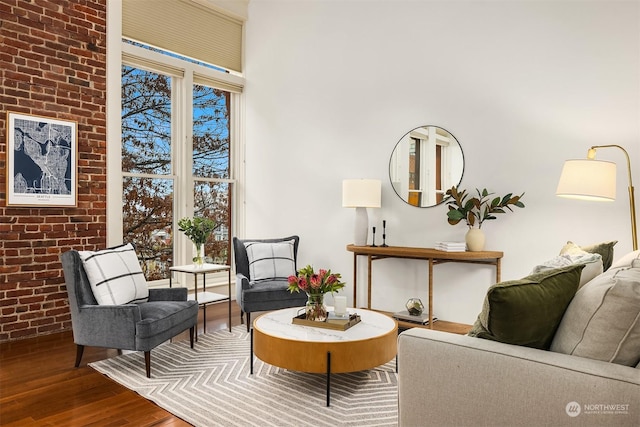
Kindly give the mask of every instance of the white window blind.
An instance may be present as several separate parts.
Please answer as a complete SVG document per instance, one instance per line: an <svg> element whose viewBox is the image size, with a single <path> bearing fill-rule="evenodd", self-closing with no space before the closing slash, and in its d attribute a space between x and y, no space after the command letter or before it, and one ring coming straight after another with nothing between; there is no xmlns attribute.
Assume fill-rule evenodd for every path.
<svg viewBox="0 0 640 427"><path fill-rule="evenodd" d="M227 69L242 73L242 46L243 22L239 20L189 0L123 0L122 29L123 36L135 40Z"/></svg>

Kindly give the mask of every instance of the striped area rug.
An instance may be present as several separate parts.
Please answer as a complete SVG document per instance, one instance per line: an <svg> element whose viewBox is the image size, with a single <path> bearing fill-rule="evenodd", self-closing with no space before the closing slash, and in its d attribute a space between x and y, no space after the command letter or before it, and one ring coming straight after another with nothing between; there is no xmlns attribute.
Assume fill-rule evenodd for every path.
<svg viewBox="0 0 640 427"><path fill-rule="evenodd" d="M91 367L193 425L198 426L391 426L397 425L397 377L395 371L395 360L372 370L345 374L331 374L331 407L326 407L326 375L296 372L272 366L255 358L254 374L250 375L249 364L250 338L244 326L236 326L230 333L226 330L200 335L194 349L190 349L188 341L163 344L152 351L152 378L146 378L143 354L136 352L92 363Z"/></svg>

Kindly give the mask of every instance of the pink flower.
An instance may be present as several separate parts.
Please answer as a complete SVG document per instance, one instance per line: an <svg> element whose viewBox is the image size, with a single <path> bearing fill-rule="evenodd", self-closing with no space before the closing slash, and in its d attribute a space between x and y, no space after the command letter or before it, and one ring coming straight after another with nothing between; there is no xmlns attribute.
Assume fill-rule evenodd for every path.
<svg viewBox="0 0 640 427"><path fill-rule="evenodd" d="M321 287L322 283L322 278L317 274L313 274L310 278L310 283L312 288L317 289L318 289Z"/></svg>
<svg viewBox="0 0 640 427"><path fill-rule="evenodd" d="M346 285L340 281L340 274L332 274L330 270L324 269L319 269L317 274L310 265L309 265L304 268L299 270L296 276L290 276L287 278L288 282L288 290L291 292L296 292L303 291L314 294L319 293L335 292L343 288Z"/></svg>

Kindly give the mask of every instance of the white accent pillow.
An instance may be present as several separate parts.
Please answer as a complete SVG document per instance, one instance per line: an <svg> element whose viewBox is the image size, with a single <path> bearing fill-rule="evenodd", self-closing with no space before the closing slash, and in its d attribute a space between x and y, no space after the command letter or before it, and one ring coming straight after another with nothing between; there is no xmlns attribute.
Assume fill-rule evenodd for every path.
<svg viewBox="0 0 640 427"><path fill-rule="evenodd" d="M610 270L589 282L578 291L569 305L555 335L550 348L551 351L635 367L640 361L640 268L619 268Z"/></svg>
<svg viewBox="0 0 640 427"><path fill-rule="evenodd" d="M256 242L244 242L249 263L249 273L251 282L263 280L286 279L290 276L296 274L295 268L294 249L294 240L274 243Z"/></svg>
<svg viewBox="0 0 640 427"><path fill-rule="evenodd" d="M631 267L634 260L639 260L640 258L640 250L636 250L627 254L620 259L613 263L611 267L612 269L616 268L625 267Z"/></svg>
<svg viewBox="0 0 640 427"><path fill-rule="evenodd" d="M549 260L535 267L531 273L532 274L551 269L563 267L578 264L584 264L585 268L582 270L579 284L579 288L594 278L603 273L602 255L589 253L582 251L582 253L566 254L560 255Z"/></svg>
<svg viewBox="0 0 640 427"><path fill-rule="evenodd" d="M149 293L148 287L134 248L130 243L120 246L99 251L78 251L83 264L95 298L99 305L117 305L147 301Z"/></svg>

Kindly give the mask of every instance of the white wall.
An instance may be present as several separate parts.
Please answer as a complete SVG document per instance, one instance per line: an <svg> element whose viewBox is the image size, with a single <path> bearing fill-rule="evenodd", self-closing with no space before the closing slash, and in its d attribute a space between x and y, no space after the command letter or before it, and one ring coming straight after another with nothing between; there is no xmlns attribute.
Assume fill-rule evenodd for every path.
<svg viewBox="0 0 640 427"><path fill-rule="evenodd" d="M487 249L505 251L502 279L517 279L529 273L533 266L556 255L567 239L584 245L617 238L616 257L631 251L626 175L621 151L600 150L597 157L618 162L618 200L612 204L580 202L557 198L554 193L564 159L583 158L590 145L617 143L626 147L635 163L634 180L640 183L640 11L638 2L520 1L287 1L251 0L246 31L246 237L273 237L297 233L301 236L300 263L341 271L348 284L347 294L352 304L353 257L344 247L351 242L355 210L341 208L341 181L346 178L375 178L383 180L382 209L370 209L370 221L379 227L387 219L387 244L409 246L433 246L437 240L462 240L467 227L447 225L445 206L422 209L409 206L396 197L389 181L388 164L394 145L407 131L421 125L439 125L454 134L462 146L466 161L462 188L486 187L499 194L524 192L525 208L483 225L488 240ZM435 315L448 320L473 323L494 273L490 268L449 263L435 268ZM426 262L403 260L381 260L374 263L373 307L396 312L409 297L421 297L426 304ZM364 268L359 273L359 306L367 299L362 287L366 280Z"/></svg>

